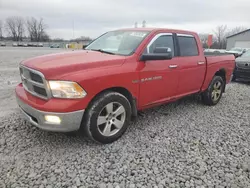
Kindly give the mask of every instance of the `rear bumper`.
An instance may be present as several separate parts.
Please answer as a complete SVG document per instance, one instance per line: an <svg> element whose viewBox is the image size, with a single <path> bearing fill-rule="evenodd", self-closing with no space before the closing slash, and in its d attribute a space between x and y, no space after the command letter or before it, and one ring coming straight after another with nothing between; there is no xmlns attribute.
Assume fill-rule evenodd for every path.
<svg viewBox="0 0 250 188"><path fill-rule="evenodd" d="M243 69L235 68L234 73L233 74L235 78L245 80L250 81L250 69Z"/></svg>
<svg viewBox="0 0 250 188"><path fill-rule="evenodd" d="M83 115L84 114L84 110L70 112L64 113L51 112L41 111L32 107L29 105L25 103L16 95L16 99L18 104L21 111L24 115L25 119L26 119L33 125L43 130L49 131L60 132L70 132L78 130L80 127ZM46 121L45 118L46 115L55 116L57 116L61 121L57 124Z"/></svg>

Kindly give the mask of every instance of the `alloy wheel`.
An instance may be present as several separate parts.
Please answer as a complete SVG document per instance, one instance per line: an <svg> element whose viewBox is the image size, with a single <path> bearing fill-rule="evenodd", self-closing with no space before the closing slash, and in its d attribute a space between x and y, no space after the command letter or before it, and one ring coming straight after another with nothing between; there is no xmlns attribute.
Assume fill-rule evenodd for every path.
<svg viewBox="0 0 250 188"><path fill-rule="evenodd" d="M217 81L213 86L212 96L212 100L215 102L219 99L222 93L222 83L219 81Z"/></svg>
<svg viewBox="0 0 250 188"><path fill-rule="evenodd" d="M112 102L110 103L109 103L103 108L99 114L97 119L97 123L98 131L104 136L110 137L111 136L115 135L123 127L126 117L126 112L124 106L117 102Z"/></svg>

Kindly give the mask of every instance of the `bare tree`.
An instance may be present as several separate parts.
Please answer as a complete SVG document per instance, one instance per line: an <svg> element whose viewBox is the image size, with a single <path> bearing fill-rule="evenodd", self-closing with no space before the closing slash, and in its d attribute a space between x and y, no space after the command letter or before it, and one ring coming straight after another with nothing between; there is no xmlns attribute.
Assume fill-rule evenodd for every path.
<svg viewBox="0 0 250 188"><path fill-rule="evenodd" d="M226 48L226 43L227 29L227 25L219 25L219 27L218 25L214 31L215 38L217 43L218 43L218 47L219 49L223 49Z"/></svg>
<svg viewBox="0 0 250 188"><path fill-rule="evenodd" d="M4 39L3 38L3 24L1 20L0 21L0 40Z"/></svg>
<svg viewBox="0 0 250 188"><path fill-rule="evenodd" d="M247 28L242 26L238 26L233 28L227 32L227 36L230 36L241 32L245 30L247 30Z"/></svg>
<svg viewBox="0 0 250 188"><path fill-rule="evenodd" d="M32 41L36 41L38 42L43 41L48 38L48 36L45 31L45 30L47 27L42 18L39 19L41 20L37 20L37 19L33 17L29 19L27 19L27 28L29 36L31 40Z"/></svg>
<svg viewBox="0 0 250 188"><path fill-rule="evenodd" d="M12 16L14 17L8 17L6 20L5 26L6 30L9 34L12 39L12 40L17 41L22 41L22 39L24 35L25 30L24 29L24 21L22 17Z"/></svg>

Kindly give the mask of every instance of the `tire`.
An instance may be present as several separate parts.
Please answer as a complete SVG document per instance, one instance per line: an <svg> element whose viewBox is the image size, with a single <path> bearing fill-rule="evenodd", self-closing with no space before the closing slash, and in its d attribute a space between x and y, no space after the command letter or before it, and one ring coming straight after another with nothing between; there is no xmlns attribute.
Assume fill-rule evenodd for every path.
<svg viewBox="0 0 250 188"><path fill-rule="evenodd" d="M206 105L212 106L217 104L220 100L222 96L225 85L225 83L222 77L218 76L215 76L212 80L207 90L201 94L202 100L202 102Z"/></svg>
<svg viewBox="0 0 250 188"><path fill-rule="evenodd" d="M126 97L119 93L110 91L101 94L91 103L87 110L82 123L81 127L85 134L91 139L97 142L104 144L112 143L118 139L123 135L127 128L131 119L131 107L130 103Z"/></svg>

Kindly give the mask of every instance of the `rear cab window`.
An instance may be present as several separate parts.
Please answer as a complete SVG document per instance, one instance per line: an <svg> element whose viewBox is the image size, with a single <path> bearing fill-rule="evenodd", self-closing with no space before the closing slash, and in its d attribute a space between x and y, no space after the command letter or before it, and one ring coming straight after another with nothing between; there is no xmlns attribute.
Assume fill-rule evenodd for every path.
<svg viewBox="0 0 250 188"><path fill-rule="evenodd" d="M198 56L199 54L197 43L197 42L194 36L192 35L181 34L177 34L177 40L179 45L180 55L181 57L192 56Z"/></svg>

